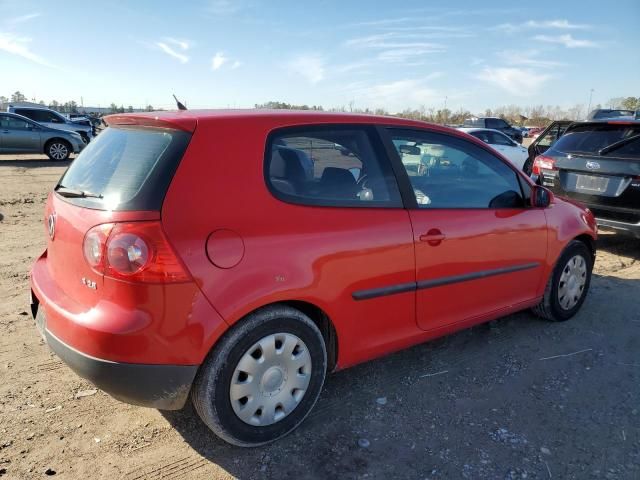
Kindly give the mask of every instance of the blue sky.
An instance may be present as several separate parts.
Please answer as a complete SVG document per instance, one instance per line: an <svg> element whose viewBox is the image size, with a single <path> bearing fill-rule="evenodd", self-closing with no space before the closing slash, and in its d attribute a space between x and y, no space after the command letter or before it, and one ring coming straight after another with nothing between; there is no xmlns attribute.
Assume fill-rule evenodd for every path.
<svg viewBox="0 0 640 480"><path fill-rule="evenodd" d="M328 106L383 107L393 112L408 108L447 106L454 110L462 107L475 112L505 104L569 106L588 102L590 89L594 88L593 103L603 103L615 96L640 96L640 1L511 2L337 1L283 1L233 0L104 2L68 1L0 0L0 96L20 90L30 98L84 101L84 105L105 106L113 102L126 105L172 108L171 94L175 92L191 108L248 107L271 100Z"/></svg>

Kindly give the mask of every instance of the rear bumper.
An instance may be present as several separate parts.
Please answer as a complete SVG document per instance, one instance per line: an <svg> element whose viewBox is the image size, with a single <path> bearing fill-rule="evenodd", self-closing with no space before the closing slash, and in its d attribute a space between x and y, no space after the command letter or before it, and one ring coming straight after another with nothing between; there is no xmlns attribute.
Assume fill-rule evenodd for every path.
<svg viewBox="0 0 640 480"><path fill-rule="evenodd" d="M38 308L37 299L33 299L31 309L35 316L37 326L49 346L77 375L88 380L96 386L118 400L131 404L165 410L180 410L186 403L198 367L186 365L158 365L123 363L96 358L81 352L63 342L47 329L45 312L42 308Z"/></svg>
<svg viewBox="0 0 640 480"><path fill-rule="evenodd" d="M638 224L627 223L618 221L601 218L596 216L596 220L598 225L599 226L619 231L623 231L632 235L637 238L640 238L640 223Z"/></svg>

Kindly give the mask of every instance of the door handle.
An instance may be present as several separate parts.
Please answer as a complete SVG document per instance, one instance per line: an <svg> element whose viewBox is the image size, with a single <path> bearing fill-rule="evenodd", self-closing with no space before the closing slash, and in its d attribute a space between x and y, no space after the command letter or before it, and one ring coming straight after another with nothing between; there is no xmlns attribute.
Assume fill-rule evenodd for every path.
<svg viewBox="0 0 640 480"><path fill-rule="evenodd" d="M431 229L425 234L419 236L420 242L427 242L430 246L435 246L439 245L442 241L446 239L446 235L445 235L438 229Z"/></svg>

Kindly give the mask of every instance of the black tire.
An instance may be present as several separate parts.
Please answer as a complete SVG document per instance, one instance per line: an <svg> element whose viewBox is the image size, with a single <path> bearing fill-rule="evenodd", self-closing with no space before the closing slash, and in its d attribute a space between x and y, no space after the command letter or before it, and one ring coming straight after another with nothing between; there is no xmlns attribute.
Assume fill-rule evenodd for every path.
<svg viewBox="0 0 640 480"><path fill-rule="evenodd" d="M53 139L48 141L45 147L45 154L53 161L63 161L68 159L71 154L73 150L69 142L65 140L59 139Z"/></svg>
<svg viewBox="0 0 640 480"><path fill-rule="evenodd" d="M539 304L532 309L535 314L545 319L556 322L565 321L571 318L578 312L584 301L589 289L593 266L593 256L591 251L585 243L577 240L573 240L567 246L560 256L548 281L545 290L543 298ZM586 276L584 285L577 303L570 308L564 309L560 302L559 295L560 280L563 272L567 267L569 262L576 256L581 256L584 260L586 264Z"/></svg>
<svg viewBox="0 0 640 480"><path fill-rule="evenodd" d="M292 431L303 421L316 403L324 382L327 366L327 354L323 337L319 329L309 317L294 308L276 305L262 308L252 313L232 327L211 351L197 374L191 393L192 403L203 422L219 437L231 444L244 447L252 447L267 444L280 438ZM230 391L233 374L240 360L255 343L267 336L280 333L293 334L303 341L311 357L311 376L306 392L295 408L287 416L273 424L264 426L256 426L246 423L237 416L231 404Z"/></svg>

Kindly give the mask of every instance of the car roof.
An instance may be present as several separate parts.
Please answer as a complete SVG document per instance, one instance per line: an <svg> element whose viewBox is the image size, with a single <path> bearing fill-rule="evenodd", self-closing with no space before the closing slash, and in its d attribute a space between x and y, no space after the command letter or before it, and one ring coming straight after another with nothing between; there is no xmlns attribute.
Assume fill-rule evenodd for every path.
<svg viewBox="0 0 640 480"><path fill-rule="evenodd" d="M124 114L115 114L104 117L107 124L122 125L154 125L193 131L199 122L205 123L231 119L256 120L270 124L275 128L281 126L289 126L313 124L370 124L409 127L428 128L435 131L455 132L455 129L439 125L416 120L410 120L397 117L366 114L361 114L307 110L231 109L225 110L181 110L154 112L143 112Z"/></svg>
<svg viewBox="0 0 640 480"><path fill-rule="evenodd" d="M497 133L504 136L508 137L507 135L500 131L495 129L484 128L478 127L459 127L456 129L467 133L478 132L486 132Z"/></svg>

